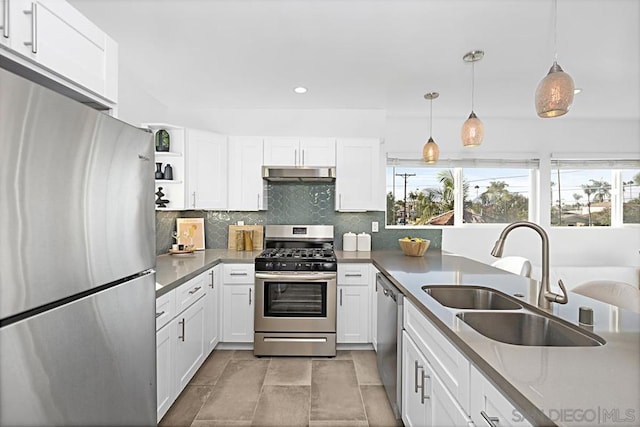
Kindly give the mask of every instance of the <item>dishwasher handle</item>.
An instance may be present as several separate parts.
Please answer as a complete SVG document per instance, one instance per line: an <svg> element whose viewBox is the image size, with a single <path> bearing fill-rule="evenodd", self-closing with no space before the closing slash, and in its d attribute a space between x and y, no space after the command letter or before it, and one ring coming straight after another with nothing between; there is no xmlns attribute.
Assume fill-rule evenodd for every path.
<svg viewBox="0 0 640 427"><path fill-rule="evenodd" d="M377 273L377 282L380 286L382 290L384 295L393 299L393 301L398 302L398 296L400 293L381 273Z"/></svg>

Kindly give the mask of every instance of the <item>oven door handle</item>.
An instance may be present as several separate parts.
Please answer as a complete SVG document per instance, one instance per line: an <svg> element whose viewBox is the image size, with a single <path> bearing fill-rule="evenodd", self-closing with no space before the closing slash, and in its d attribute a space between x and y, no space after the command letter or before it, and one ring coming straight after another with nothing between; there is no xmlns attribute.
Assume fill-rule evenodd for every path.
<svg viewBox="0 0 640 427"><path fill-rule="evenodd" d="M303 274L290 274L268 273L255 273L255 277L258 279L277 280L331 280L336 278L336 273L323 273Z"/></svg>

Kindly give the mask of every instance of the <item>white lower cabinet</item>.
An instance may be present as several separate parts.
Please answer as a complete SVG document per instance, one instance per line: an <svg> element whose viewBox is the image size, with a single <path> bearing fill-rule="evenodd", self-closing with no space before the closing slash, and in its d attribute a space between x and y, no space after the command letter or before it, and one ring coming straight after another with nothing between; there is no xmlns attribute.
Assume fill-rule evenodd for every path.
<svg viewBox="0 0 640 427"><path fill-rule="evenodd" d="M172 324L162 327L156 334L156 348L157 370L156 384L157 386L157 419L159 422L168 410L175 399L176 395L176 390L174 382L175 352L175 339Z"/></svg>
<svg viewBox="0 0 640 427"><path fill-rule="evenodd" d="M205 343L209 353L212 351L220 340L220 297L222 281L221 278L222 274L222 265L218 264L213 268L204 273L207 279L207 291L205 303L206 307L205 314L206 314L205 325Z"/></svg>
<svg viewBox="0 0 640 427"><path fill-rule="evenodd" d="M252 343L254 338L254 303L255 297L253 284L225 284L223 290L223 302L224 306L223 315L223 342Z"/></svg>
<svg viewBox="0 0 640 427"><path fill-rule="evenodd" d="M370 286L371 291L370 292L371 297L370 310L370 331L371 340L374 350L377 351L377 290L377 274L379 272L371 263L370 268L371 273L369 278Z"/></svg>
<svg viewBox="0 0 640 427"><path fill-rule="evenodd" d="M498 426L532 426L524 417L476 368L471 366L471 416L474 422L478 426L489 426L492 424Z"/></svg>
<svg viewBox="0 0 640 427"><path fill-rule="evenodd" d="M336 343L350 343L359 344L371 342L370 333L371 296L372 290L370 280L371 263L343 263L338 265L337 278L337 310Z"/></svg>
<svg viewBox="0 0 640 427"><path fill-rule="evenodd" d="M174 331L177 335L176 354L175 360L177 387L180 391L184 389L197 370L205 359L205 341L204 333L205 327L205 297L202 297L173 320Z"/></svg>
<svg viewBox="0 0 640 427"><path fill-rule="evenodd" d="M216 266L184 283L156 300L156 322L157 404L157 421L161 420L178 396L186 386L218 342L220 337L219 318L220 314L219 301L220 266ZM218 280L216 280L216 270L218 275Z"/></svg>
<svg viewBox="0 0 640 427"><path fill-rule="evenodd" d="M403 412L402 416L405 426L459 426L472 425L468 416L453 396L448 391L431 365L407 333L403 331L403 338L402 402Z"/></svg>

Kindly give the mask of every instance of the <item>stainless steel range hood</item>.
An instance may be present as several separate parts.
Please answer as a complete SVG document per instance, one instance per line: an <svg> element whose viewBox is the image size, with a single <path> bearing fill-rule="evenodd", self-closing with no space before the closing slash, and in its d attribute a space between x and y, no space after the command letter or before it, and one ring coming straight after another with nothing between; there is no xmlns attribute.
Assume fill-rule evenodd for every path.
<svg viewBox="0 0 640 427"><path fill-rule="evenodd" d="M306 167L284 166L263 166L262 171L263 179L274 182L331 182L335 181L335 167Z"/></svg>

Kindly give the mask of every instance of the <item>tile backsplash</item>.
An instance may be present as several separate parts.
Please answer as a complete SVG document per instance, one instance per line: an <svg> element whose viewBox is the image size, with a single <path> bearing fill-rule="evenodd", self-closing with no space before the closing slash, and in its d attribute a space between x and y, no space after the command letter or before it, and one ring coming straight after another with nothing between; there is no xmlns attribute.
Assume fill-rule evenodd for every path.
<svg viewBox="0 0 640 427"><path fill-rule="evenodd" d="M391 249L398 248L397 239L408 235L429 239L433 248L441 248L442 231L438 229L413 229L409 232L401 229L385 229L385 212L379 211L357 213L335 212L335 185L324 183L269 183L267 191L268 210L256 212L218 211L156 211L156 254L166 253L173 242L171 235L176 227L176 218L205 218L205 248L227 248L228 226L243 220L245 224L308 224L312 225L321 224L334 225L335 241L336 249L342 249L342 235L347 232L359 233L364 231L372 235L372 249ZM371 221L378 221L380 232L371 234Z"/></svg>

